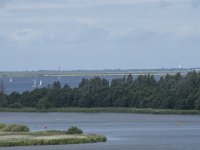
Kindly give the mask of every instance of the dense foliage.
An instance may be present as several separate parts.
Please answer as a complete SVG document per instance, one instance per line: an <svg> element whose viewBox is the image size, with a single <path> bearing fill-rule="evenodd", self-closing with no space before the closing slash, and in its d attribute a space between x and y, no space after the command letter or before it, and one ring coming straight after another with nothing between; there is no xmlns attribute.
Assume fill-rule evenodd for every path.
<svg viewBox="0 0 200 150"><path fill-rule="evenodd" d="M76 127L73 126L71 127L67 130L67 134L82 134L84 132L82 130Z"/></svg>
<svg viewBox="0 0 200 150"><path fill-rule="evenodd" d="M126 77L117 79L113 79L109 84L108 80L97 77L90 79L82 79L78 87L74 88L70 88L68 84L62 87L59 81L53 83L53 85L50 85L45 88L36 89L32 91L27 91L21 94L17 92L14 92L8 95L0 93L0 107L20 108L25 107L32 107L40 109L47 109L53 107L58 107L56 108L65 107L126 107L149 108L174 109L200 109L200 73L194 72L189 72L186 76L182 76L179 72L175 75L166 75L165 77L161 77L160 80L155 80L154 76L149 74L145 75L140 75L135 80L131 74Z"/></svg>
<svg viewBox="0 0 200 150"><path fill-rule="evenodd" d="M23 125L9 124L11 125L0 124L0 132L29 132L30 130L27 126Z"/></svg>

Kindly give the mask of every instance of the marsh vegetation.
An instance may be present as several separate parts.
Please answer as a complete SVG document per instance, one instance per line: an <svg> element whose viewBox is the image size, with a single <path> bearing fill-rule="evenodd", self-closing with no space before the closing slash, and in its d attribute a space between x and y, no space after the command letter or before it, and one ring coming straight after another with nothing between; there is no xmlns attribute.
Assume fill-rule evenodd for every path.
<svg viewBox="0 0 200 150"><path fill-rule="evenodd" d="M20 146L39 145L49 145L68 144L76 144L87 143L102 142L106 142L106 137L101 135L87 134L83 134L82 130L76 127L71 127L66 131L52 130L44 131L30 132L29 128L28 127L24 125L20 125L12 124L10 125L0 124L0 147L16 146Z"/></svg>

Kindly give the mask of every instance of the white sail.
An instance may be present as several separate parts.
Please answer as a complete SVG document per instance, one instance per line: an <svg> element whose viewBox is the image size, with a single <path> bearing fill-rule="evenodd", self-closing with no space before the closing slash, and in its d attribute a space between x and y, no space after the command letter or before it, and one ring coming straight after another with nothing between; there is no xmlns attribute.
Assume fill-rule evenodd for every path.
<svg viewBox="0 0 200 150"><path fill-rule="evenodd" d="M38 86L41 87L42 85L42 81L41 79Z"/></svg>
<svg viewBox="0 0 200 150"><path fill-rule="evenodd" d="M13 78L10 78L10 82L11 84L13 80L11 79Z"/></svg>
<svg viewBox="0 0 200 150"><path fill-rule="evenodd" d="M34 82L32 87L35 88L37 83L36 79L34 79L33 82Z"/></svg>

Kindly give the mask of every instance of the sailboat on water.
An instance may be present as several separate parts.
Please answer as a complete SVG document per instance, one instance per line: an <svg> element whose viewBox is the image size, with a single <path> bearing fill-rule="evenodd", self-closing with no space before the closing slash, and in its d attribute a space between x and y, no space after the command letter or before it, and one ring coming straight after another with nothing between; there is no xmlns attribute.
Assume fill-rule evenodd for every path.
<svg viewBox="0 0 200 150"><path fill-rule="evenodd" d="M37 82L35 78L33 81L33 86L31 87L35 88L37 84Z"/></svg>
<svg viewBox="0 0 200 150"><path fill-rule="evenodd" d="M37 80L35 78L33 81L33 86L31 87L36 88L37 86L40 87L42 86L42 80L40 80L38 86L37 84Z"/></svg>
<svg viewBox="0 0 200 150"><path fill-rule="evenodd" d="M11 77L9 81L11 82L9 83L12 83L13 79Z"/></svg>
<svg viewBox="0 0 200 150"><path fill-rule="evenodd" d="M61 77L59 74L58 79L60 82Z"/></svg>
<svg viewBox="0 0 200 150"><path fill-rule="evenodd" d="M41 87L42 85L42 80L40 80L38 87Z"/></svg>

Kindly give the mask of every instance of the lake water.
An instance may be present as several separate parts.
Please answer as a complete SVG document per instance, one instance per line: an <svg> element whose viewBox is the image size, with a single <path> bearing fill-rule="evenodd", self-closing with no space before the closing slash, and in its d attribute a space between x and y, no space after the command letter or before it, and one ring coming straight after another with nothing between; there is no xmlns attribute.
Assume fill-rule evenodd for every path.
<svg viewBox="0 0 200 150"><path fill-rule="evenodd" d="M68 84L72 87L77 87L83 78L88 78L86 79L94 78L94 76L63 76L59 78L55 76L35 76L37 77L31 76L23 76L9 77L5 77L1 76L0 79L1 82L2 80L5 86L5 93L10 93L16 91L21 92L19 93L26 91L30 91L34 89L35 89L35 87L33 87L34 83L34 80L36 80L36 88L41 88L44 87L45 87L50 84L53 84L54 81L60 81L60 82L63 87L66 83ZM117 78L121 78L124 76L102 76L102 78L104 78L110 81L113 79ZM42 83L40 87L39 86L41 80L41 84Z"/></svg>
<svg viewBox="0 0 200 150"><path fill-rule="evenodd" d="M48 126L48 129L52 129L63 130L72 126L77 126L84 130L87 133L105 134L109 140L105 143L86 144L74 145L67 145L45 146L16 147L6 148L0 148L0 150L68 150L199 150L200 146L200 116L192 115L193 116L181 115L152 115L120 113L0 113L0 123L10 123L25 124L29 126L31 130L37 131L38 130L44 130L44 126Z"/></svg>
<svg viewBox="0 0 200 150"><path fill-rule="evenodd" d="M0 76L0 81L2 81L4 83L5 87L5 93L9 94L10 93L16 91L20 92L21 93L25 91L30 91L34 89L35 89L35 87L33 87L34 83L34 80L36 80L36 88L41 88L44 87L45 87L50 84L53 84L54 81L60 81L60 82L63 87L66 83L69 84L73 89L73 87L77 87L83 78L85 78L90 79L95 77L93 76L63 76L59 78L56 76L35 76L37 77L31 76L20 76L10 77ZM105 75L99 77L104 78L110 81L113 79L120 78L124 77L122 76L124 75ZM158 75L155 76L156 80L159 80L160 76ZM41 85L40 87L38 86L40 83L41 80ZM136 76L133 77L136 78Z"/></svg>

